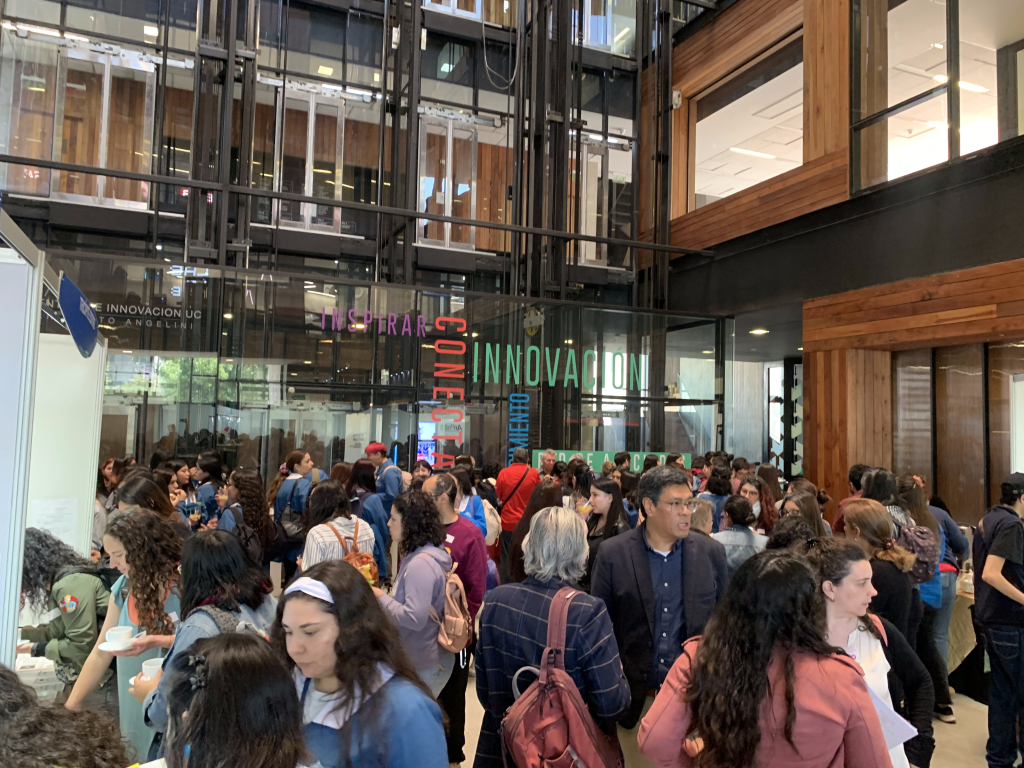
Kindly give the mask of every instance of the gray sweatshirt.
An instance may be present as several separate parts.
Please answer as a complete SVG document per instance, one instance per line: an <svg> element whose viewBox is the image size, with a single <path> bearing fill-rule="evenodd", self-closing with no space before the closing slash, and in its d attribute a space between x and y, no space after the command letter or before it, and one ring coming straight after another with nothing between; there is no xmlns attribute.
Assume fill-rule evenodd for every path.
<svg viewBox="0 0 1024 768"><path fill-rule="evenodd" d="M405 648L417 671L432 670L449 652L443 649L438 642L438 624L430 618L429 611L432 605L439 617L443 617L445 602L444 587L447 573L452 567L451 556L443 549L429 544L415 550L403 559L391 596L384 595L379 598L385 610L397 624Z"/></svg>

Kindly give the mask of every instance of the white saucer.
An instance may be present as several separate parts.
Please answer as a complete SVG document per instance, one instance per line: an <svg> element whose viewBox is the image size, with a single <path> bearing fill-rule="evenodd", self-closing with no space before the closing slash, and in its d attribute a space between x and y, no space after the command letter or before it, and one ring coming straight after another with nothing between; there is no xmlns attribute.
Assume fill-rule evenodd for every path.
<svg viewBox="0 0 1024 768"><path fill-rule="evenodd" d="M99 650L106 652L125 651L130 650L132 646L130 644L123 646L119 645L115 645L109 642L104 642L98 646Z"/></svg>

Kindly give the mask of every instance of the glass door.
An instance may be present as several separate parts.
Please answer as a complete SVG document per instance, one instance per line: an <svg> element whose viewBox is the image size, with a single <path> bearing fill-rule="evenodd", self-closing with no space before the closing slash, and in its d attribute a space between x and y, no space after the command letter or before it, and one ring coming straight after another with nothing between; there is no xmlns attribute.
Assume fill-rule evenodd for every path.
<svg viewBox="0 0 1024 768"><path fill-rule="evenodd" d="M586 136L580 146L584 161L580 162L574 157L570 157L570 174L571 192L579 191L579 211L577 220L575 206L576 194L571 196L569 211L571 225L576 224L581 235L607 236L607 175L605 171L608 150L602 143L593 141ZM579 241L576 246L579 262L592 266L603 266L607 264L607 245L588 241Z"/></svg>
<svg viewBox="0 0 1024 768"><path fill-rule="evenodd" d="M421 122L420 147L419 210L428 213L475 220L477 203L477 130L469 124L460 121L423 118ZM475 226L425 220L420 220L418 228L420 242L448 247L471 249L475 246Z"/></svg>

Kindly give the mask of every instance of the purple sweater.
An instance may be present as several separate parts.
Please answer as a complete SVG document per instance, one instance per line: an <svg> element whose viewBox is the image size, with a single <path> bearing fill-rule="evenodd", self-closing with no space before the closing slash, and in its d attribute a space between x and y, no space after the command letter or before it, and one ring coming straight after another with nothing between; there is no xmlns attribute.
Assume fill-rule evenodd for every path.
<svg viewBox="0 0 1024 768"><path fill-rule="evenodd" d="M487 557L485 540L478 526L466 518L460 517L457 521L446 525L445 548L451 556L453 563L459 564L456 572L465 588L470 615L474 620L483 600L486 591L487 577Z"/></svg>

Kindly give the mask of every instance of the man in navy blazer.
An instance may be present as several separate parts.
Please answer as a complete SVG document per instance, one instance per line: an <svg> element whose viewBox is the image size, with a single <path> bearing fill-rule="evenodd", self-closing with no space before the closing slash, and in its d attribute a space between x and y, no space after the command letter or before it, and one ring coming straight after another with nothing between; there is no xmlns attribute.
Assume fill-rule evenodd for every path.
<svg viewBox="0 0 1024 768"><path fill-rule="evenodd" d="M628 714L620 723L620 739L628 768L650 764L638 752L636 741L637 724L680 653L683 641L702 633L714 607L724 592L728 577L725 549L721 544L706 536L689 536L691 511L684 504L692 496L691 483L686 473L671 465L650 469L640 479L636 493L646 520L634 529L606 540L600 547L593 570L591 594L603 600L610 616L632 699Z"/></svg>

